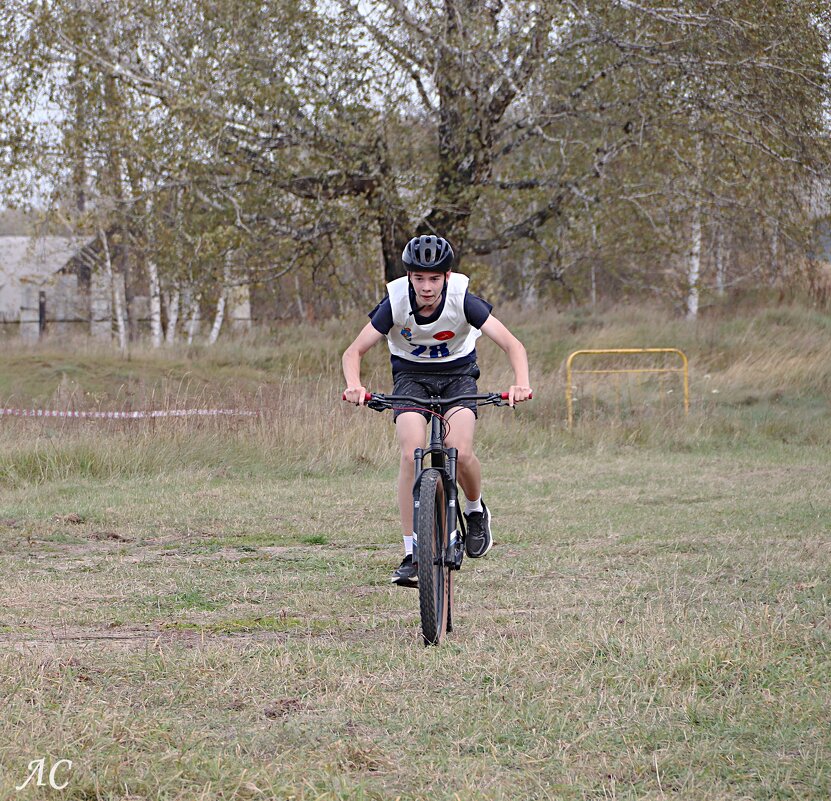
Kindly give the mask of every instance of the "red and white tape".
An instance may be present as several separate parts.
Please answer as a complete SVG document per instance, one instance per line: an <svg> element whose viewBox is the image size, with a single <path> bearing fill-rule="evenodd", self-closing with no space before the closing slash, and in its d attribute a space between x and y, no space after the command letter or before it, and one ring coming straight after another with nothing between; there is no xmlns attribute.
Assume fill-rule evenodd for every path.
<svg viewBox="0 0 831 801"><path fill-rule="evenodd" d="M186 409L164 410L130 411L92 411L28 409L0 408L0 416L6 416L39 418L44 417L83 419L146 419L199 416L243 416L250 417L257 416L258 412L247 410L225 409Z"/></svg>

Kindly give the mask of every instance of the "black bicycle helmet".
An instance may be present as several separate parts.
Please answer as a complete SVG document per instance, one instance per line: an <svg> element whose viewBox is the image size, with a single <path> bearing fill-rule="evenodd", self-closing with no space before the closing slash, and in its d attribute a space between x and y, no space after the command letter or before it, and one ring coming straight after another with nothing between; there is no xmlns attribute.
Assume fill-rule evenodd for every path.
<svg viewBox="0 0 831 801"><path fill-rule="evenodd" d="M413 272L446 272L451 269L454 259L454 252L449 242L440 236L424 235L410 239L402 254L402 260L408 271Z"/></svg>

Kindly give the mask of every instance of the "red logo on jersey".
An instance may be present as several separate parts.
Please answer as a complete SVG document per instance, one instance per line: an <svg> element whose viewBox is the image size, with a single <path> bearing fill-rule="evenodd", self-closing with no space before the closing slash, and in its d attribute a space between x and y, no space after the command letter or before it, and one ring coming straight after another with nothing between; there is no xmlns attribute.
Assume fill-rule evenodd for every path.
<svg viewBox="0 0 831 801"><path fill-rule="evenodd" d="M438 332L438 333L434 335L434 339L441 341L445 341L451 339L455 337L455 332L448 330Z"/></svg>

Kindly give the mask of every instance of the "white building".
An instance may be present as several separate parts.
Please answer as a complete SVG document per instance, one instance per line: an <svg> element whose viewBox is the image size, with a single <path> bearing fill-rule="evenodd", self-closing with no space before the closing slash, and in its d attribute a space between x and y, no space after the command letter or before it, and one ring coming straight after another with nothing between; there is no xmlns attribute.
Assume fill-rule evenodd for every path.
<svg viewBox="0 0 831 801"><path fill-rule="evenodd" d="M0 236L0 323L8 324L21 322L21 309L27 310L33 303L36 311L39 292L43 290L47 292L47 302L51 301L49 310L49 318L63 321L68 315L74 318L76 312L77 276L61 275L62 270L81 249L82 243L72 238L56 236L48 236L35 238L24 236Z"/></svg>
<svg viewBox="0 0 831 801"><path fill-rule="evenodd" d="M74 323L83 323L88 317L88 300L79 293L77 271L71 264L82 248L83 243L76 239L60 236L29 237L25 236L0 236L0 329L0 333L10 334L19 330L25 339L35 340L39 337L41 310L46 312L46 320L59 331L66 332L72 329Z"/></svg>

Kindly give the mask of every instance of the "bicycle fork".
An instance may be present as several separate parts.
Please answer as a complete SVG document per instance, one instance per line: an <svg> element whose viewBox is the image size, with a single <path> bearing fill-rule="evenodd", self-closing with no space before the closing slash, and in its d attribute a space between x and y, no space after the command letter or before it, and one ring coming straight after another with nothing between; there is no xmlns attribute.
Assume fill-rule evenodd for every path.
<svg viewBox="0 0 831 801"><path fill-rule="evenodd" d="M458 492L456 476L457 448L447 448L447 470L448 480L445 487L448 497L446 526L449 533L447 550L445 556L445 564L454 570L459 570L461 566L463 557L463 546L462 539L458 524Z"/></svg>

